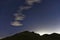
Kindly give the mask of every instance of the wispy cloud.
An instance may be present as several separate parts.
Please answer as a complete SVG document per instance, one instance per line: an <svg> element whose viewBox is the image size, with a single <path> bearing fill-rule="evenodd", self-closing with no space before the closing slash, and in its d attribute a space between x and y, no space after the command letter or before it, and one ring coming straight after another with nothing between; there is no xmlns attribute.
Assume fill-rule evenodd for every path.
<svg viewBox="0 0 60 40"><path fill-rule="evenodd" d="M22 6L21 5L20 10L24 11L22 10L27 10L31 8L31 6Z"/></svg>
<svg viewBox="0 0 60 40"><path fill-rule="evenodd" d="M14 20L23 20L24 19L24 15L22 14L16 14L18 13L14 14L15 18Z"/></svg>
<svg viewBox="0 0 60 40"><path fill-rule="evenodd" d="M15 21L11 23L11 25L16 26L22 26L24 25L19 22L19 21Z"/></svg>
<svg viewBox="0 0 60 40"><path fill-rule="evenodd" d="M39 3L41 1L39 0L26 0L26 3L29 5L33 5L35 3Z"/></svg>
<svg viewBox="0 0 60 40"><path fill-rule="evenodd" d="M22 10L27 10L33 7L31 6L35 4L33 3L40 3L41 0L25 0L25 4L27 4L27 6L20 6L18 11L17 9L17 13L14 14L15 17L14 22L11 23L12 26L23 26L23 24L21 24L20 20L24 20L24 16L25 17L22 12L24 11ZM18 22L18 20L19 20L19 21Z"/></svg>

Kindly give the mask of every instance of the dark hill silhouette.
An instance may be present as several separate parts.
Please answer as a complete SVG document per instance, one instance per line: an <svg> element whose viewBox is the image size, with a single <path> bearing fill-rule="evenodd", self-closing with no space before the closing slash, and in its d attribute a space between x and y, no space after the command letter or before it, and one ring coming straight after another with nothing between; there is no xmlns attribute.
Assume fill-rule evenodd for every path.
<svg viewBox="0 0 60 40"><path fill-rule="evenodd" d="M0 39L3 40L60 40L60 34L55 33L49 34L51 35L45 34L41 36L38 34L33 32L25 31L24 32L18 33L12 36L4 38L5 39Z"/></svg>

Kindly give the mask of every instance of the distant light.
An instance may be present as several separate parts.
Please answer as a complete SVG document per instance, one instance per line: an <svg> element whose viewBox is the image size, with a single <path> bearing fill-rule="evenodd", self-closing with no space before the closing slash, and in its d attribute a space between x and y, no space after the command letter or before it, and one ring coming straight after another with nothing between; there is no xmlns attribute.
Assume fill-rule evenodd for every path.
<svg viewBox="0 0 60 40"><path fill-rule="evenodd" d="M36 33L41 34L39 35L50 34L54 32L50 32L44 31L46 32L42 31L38 31L34 33Z"/></svg>

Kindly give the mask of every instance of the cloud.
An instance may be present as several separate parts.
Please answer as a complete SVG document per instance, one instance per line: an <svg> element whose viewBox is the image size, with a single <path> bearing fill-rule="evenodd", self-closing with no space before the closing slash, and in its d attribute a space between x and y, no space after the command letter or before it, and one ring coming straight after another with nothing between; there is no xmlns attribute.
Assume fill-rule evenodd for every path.
<svg viewBox="0 0 60 40"><path fill-rule="evenodd" d="M24 11L22 10L27 10L31 8L31 6L22 6L21 5L20 10Z"/></svg>
<svg viewBox="0 0 60 40"><path fill-rule="evenodd" d="M16 20L18 21L19 20L24 20L24 17L26 17L22 14L20 14L16 13L15 15L14 13L15 19Z"/></svg>
<svg viewBox="0 0 60 40"><path fill-rule="evenodd" d="M25 0L28 5L33 5L33 3L39 3L41 1L39 0Z"/></svg>
<svg viewBox="0 0 60 40"><path fill-rule="evenodd" d="M40 0L25 0L25 2L27 5L26 6L21 6L19 7L19 10L17 10L17 13L14 14L15 17L14 22L11 23L12 26L23 26L23 24L20 23L21 20L24 20L25 17L25 15L24 16L22 12L23 12L23 10L27 10L30 9L34 3L40 3ZM29 6L28 5L29 5Z"/></svg>
<svg viewBox="0 0 60 40"><path fill-rule="evenodd" d="M15 21L10 24L13 26L23 26L23 23L22 25L19 21Z"/></svg>

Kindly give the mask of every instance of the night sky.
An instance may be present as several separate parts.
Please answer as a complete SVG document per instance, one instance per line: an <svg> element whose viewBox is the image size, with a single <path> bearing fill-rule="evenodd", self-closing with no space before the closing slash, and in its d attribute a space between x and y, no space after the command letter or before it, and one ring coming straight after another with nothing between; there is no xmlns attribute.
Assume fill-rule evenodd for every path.
<svg viewBox="0 0 60 40"><path fill-rule="evenodd" d="M15 20L14 19L13 14L16 13L20 6L25 5L25 3L24 5L25 0L0 0L0 38L13 35L14 34L24 31L35 31L33 32L38 33L42 35L43 34L47 33L47 34L55 32L58 33L60 33L60 0L43 0L39 3L34 3L31 8L27 10L23 10L23 12L22 12L25 16L24 20L23 20L20 22L24 25L23 26L15 27L17 26L13 26L12 27L11 22Z"/></svg>

